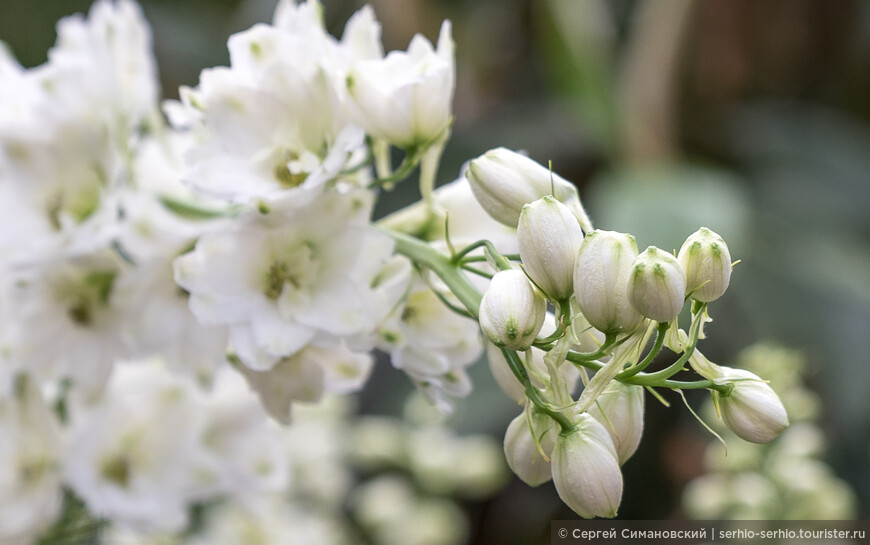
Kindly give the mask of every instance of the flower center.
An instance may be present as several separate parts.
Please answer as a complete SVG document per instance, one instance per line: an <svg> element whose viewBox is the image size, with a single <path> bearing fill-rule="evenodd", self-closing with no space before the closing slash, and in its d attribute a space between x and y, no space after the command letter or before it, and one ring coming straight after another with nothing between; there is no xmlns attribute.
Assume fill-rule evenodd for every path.
<svg viewBox="0 0 870 545"><path fill-rule="evenodd" d="M283 295L300 292L313 283L317 276L318 270L317 263L314 258L314 245L306 241L295 250L287 254L285 258L277 258L272 261L266 274L264 293L269 299L276 300Z"/></svg>
<svg viewBox="0 0 870 545"><path fill-rule="evenodd" d="M300 186L306 179L309 173L299 168L298 164L300 157L297 153L289 150L284 150L278 163L274 168L273 173L275 177L283 188L290 189Z"/></svg>
<svg viewBox="0 0 870 545"><path fill-rule="evenodd" d="M71 282L65 282L58 288L58 296L61 302L65 307L69 318L77 325L84 327L91 325L99 312L107 308L117 274L115 271L92 271Z"/></svg>

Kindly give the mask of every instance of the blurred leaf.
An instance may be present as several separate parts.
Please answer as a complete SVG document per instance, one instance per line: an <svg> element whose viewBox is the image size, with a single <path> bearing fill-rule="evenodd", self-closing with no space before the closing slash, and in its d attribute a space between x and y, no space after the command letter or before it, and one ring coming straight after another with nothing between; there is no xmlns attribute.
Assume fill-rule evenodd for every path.
<svg viewBox="0 0 870 545"><path fill-rule="evenodd" d="M703 225L724 236L734 259L740 259L747 247L748 221L751 212L748 191L735 176L723 171L687 164L674 163L670 165L622 170L606 174L596 181L590 190L587 207L592 213L592 219L596 228L632 233L637 238L639 250L643 250L648 245L654 245L668 251L678 250L687 236Z"/></svg>
<svg viewBox="0 0 870 545"><path fill-rule="evenodd" d="M743 110L736 117L732 133L738 157L746 163L761 192L761 206L769 211L797 218L803 223L840 229L858 230L865 235L870 235L870 184L867 177L870 172L870 129L844 114L812 105L793 102L762 102Z"/></svg>
<svg viewBox="0 0 870 545"><path fill-rule="evenodd" d="M548 0L533 4L538 18L538 38L543 48L550 77L557 92L567 100L565 106L574 110L580 121L583 129L604 149L611 151L616 142L616 120L614 98L614 80L615 76L614 53L615 29L606 3L600 0L587 0L580 2L572 0Z"/></svg>

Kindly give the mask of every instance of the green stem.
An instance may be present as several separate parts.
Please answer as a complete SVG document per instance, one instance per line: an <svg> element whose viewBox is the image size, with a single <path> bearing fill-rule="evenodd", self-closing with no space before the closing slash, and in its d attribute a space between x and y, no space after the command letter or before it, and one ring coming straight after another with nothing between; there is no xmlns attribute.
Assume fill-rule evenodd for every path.
<svg viewBox="0 0 870 545"><path fill-rule="evenodd" d="M450 260L454 263L459 263L460 261L464 263L471 262L471 260L466 258L467 254L485 245L486 241L482 239L463 247L460 251L454 254ZM486 256L477 256L480 258L473 261L486 261Z"/></svg>
<svg viewBox="0 0 870 545"><path fill-rule="evenodd" d="M378 178L385 179L392 176L392 169L389 143L383 140L376 139L371 142L370 149L375 159L375 169Z"/></svg>
<svg viewBox="0 0 870 545"><path fill-rule="evenodd" d="M504 348L502 348L502 353L512 371L516 377L524 386L526 395L539 411L549 416L559 424L564 434L572 431L576 428L565 415L551 409L548 405L540 396L539 392L532 383L521 361L515 351Z"/></svg>
<svg viewBox="0 0 870 545"><path fill-rule="evenodd" d="M693 353L697 344L700 326L703 321L702 314L704 307L702 306L694 316L694 320L691 329L690 343L685 349L683 353L673 364L666 368L657 372L647 375L654 380L667 379L682 370L685 364L689 359Z"/></svg>
<svg viewBox="0 0 870 545"><path fill-rule="evenodd" d="M463 256L462 260L464 264L465 263L479 262L486 261L486 256ZM510 261L520 261L520 257L519 254L501 254Z"/></svg>
<svg viewBox="0 0 870 545"><path fill-rule="evenodd" d="M449 257L439 252L421 240L387 228L380 227L381 231L391 237L395 243L395 251L416 263L430 270L442 280L473 317L478 317L481 295L477 289L469 280L462 271L454 265Z"/></svg>
<svg viewBox="0 0 870 545"><path fill-rule="evenodd" d="M422 199L426 205L427 209L434 213L439 212L435 204L433 195L435 180L446 140L441 140L428 148L423 154L420 168L419 183L419 187Z"/></svg>
<svg viewBox="0 0 870 545"><path fill-rule="evenodd" d="M616 343L616 333L606 334L604 343L594 352L583 353L571 351L568 352L567 359L573 363L578 364L582 364L591 369L596 370L601 369L601 364L597 360L606 355L610 349L621 344L631 336L627 336ZM541 343L540 345L536 343L534 346L543 350L547 351L552 348L552 344L548 345ZM592 364L592 366L586 366L586 362Z"/></svg>
<svg viewBox="0 0 870 545"><path fill-rule="evenodd" d="M194 220L204 220L238 216L248 208L240 205L234 205L222 208L209 206L167 195L161 195L157 198L163 206L171 212L183 218Z"/></svg>
<svg viewBox="0 0 870 545"><path fill-rule="evenodd" d="M492 279L494 275L490 273L481 270L467 265L462 265L461 268L471 273L488 279Z"/></svg>
<svg viewBox="0 0 870 545"><path fill-rule="evenodd" d="M657 336L653 347L644 359L638 364L617 375L616 379L622 379L629 378L638 374L651 364L662 348L665 334L669 326L669 322L659 323L657 330Z"/></svg>
<svg viewBox="0 0 870 545"><path fill-rule="evenodd" d="M386 177L382 177L375 180L368 187L389 186L408 177L417 165L419 162L419 156L415 154L409 153L403 160L396 171Z"/></svg>
<svg viewBox="0 0 870 545"><path fill-rule="evenodd" d="M374 157L371 146L367 146L367 155L359 164L347 167L340 172L341 175L350 175L356 173L373 163Z"/></svg>
<svg viewBox="0 0 870 545"><path fill-rule="evenodd" d="M731 384L717 384L710 380L684 381L658 378L646 373L641 372L634 376L627 378L616 377L616 380L628 384L640 386L657 387L672 389L708 389L715 390L727 395L733 387ZM580 354L570 352L567 359L573 363L579 368L581 367L596 371L600 370L604 365L599 361L594 361L578 360L575 356Z"/></svg>

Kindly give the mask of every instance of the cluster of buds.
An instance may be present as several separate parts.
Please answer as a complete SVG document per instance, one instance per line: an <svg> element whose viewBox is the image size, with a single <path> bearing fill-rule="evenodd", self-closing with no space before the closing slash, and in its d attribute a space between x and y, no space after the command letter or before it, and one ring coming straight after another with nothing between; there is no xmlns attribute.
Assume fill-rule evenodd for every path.
<svg viewBox="0 0 870 545"><path fill-rule="evenodd" d="M711 391L725 425L748 442L768 442L789 425L787 415L775 393L762 379L747 371L722 367L709 362L695 347L709 318L707 306L725 294L733 268L728 246L720 236L704 226L687 238L677 254L651 246L640 252L632 234L593 229L573 185L525 156L501 148L490 151L470 163L465 175L481 207L496 221L515 228L519 255L505 256L487 245L488 259L498 269L480 301L479 326L495 348L489 352L491 368L509 368L519 384L525 409L508 427L504 447L509 466L525 482L533 487L552 479L562 500L582 517L615 517L621 500L623 482L620 468L636 450L643 432L644 388L706 388ZM644 373L664 345L678 355L677 362L662 370ZM689 363L704 380L686 384L669 379ZM584 389L575 397L574 384L560 368L583 367ZM692 304L692 320L688 332L679 328L678 317L689 300ZM554 332L542 333L548 306L553 310ZM595 339L596 345L583 347L583 336ZM506 383L504 371L496 370L500 385ZM509 387L511 397L517 398L516 382ZM643 355L655 332L657 337L651 349ZM586 369L597 371L590 379Z"/></svg>

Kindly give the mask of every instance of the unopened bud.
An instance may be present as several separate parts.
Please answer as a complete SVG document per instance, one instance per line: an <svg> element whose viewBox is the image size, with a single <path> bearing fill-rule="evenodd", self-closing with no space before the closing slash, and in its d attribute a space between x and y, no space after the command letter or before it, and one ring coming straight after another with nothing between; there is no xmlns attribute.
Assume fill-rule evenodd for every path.
<svg viewBox="0 0 870 545"><path fill-rule="evenodd" d="M684 304L686 281L686 276L676 258L671 254L651 246L638 256L633 265L629 280L629 298L632 305L643 315L658 322L668 322L678 315Z"/></svg>
<svg viewBox="0 0 870 545"><path fill-rule="evenodd" d="M546 196L522 207L517 233L520 254L525 270L547 297L557 301L569 298L573 293L573 276L575 260L583 240L583 232L576 218L567 207L552 197Z"/></svg>
<svg viewBox="0 0 870 545"><path fill-rule="evenodd" d="M609 432L617 452L620 465L624 464L634 453L637 449L643 434L644 420L644 392L643 387L630 385L614 380L598 398L596 403L587 411L597 420L602 423Z"/></svg>
<svg viewBox="0 0 870 545"><path fill-rule="evenodd" d="M734 387L729 395L724 395L715 390L712 394L718 402L723 420L728 428L744 440L756 443L766 443L778 436L789 424L787 413L780 399L770 386L758 376L746 370L719 366L719 376L714 379L717 384L732 383Z"/></svg>
<svg viewBox="0 0 870 545"><path fill-rule="evenodd" d="M530 486L535 487L551 480L551 463L545 459L535 443L536 436L543 451L548 455L553 449L558 432L555 422L547 416L533 412L531 419L534 430L529 428L529 417L525 411L511 421L506 431L504 447L506 460L512 471L524 482Z"/></svg>
<svg viewBox="0 0 870 545"><path fill-rule="evenodd" d="M488 341L486 351L489 367L496 382L505 394L520 405L526 400L525 387L516 377L507 362L500 348ZM546 386L546 382L541 382L538 377L549 377L549 370L544 360L545 351L532 347L528 358L524 363L534 368L534 372L530 372L530 379L533 385L542 389ZM558 367L559 379L565 382L569 391L574 391L580 373L574 365L565 364ZM539 332L539 336L548 336L556 330L555 316L551 313L546 313L543 326ZM593 343L592 333L596 330L586 327L590 330L583 337L583 339L590 338L589 344L585 349L575 348L584 351L592 351L601 344L601 339ZM583 321L581 315L572 322L572 327ZM591 348L594 343L595 348Z"/></svg>
<svg viewBox="0 0 870 545"><path fill-rule="evenodd" d="M542 326L546 313L546 301L520 270L506 270L496 273L481 300L479 311L479 322L482 330L496 346L522 351L527 349L531 346Z"/></svg>
<svg viewBox="0 0 870 545"><path fill-rule="evenodd" d="M628 301L628 284L633 262L639 255L634 237L628 234L609 231L596 230L586 235L580 248L574 270L574 291L577 303L583 315L593 327L604 332L632 332L644 318Z"/></svg>
<svg viewBox="0 0 870 545"><path fill-rule="evenodd" d="M566 206L577 218L584 230L591 230L591 223L581 203L575 186L566 180L528 157L504 148L496 148L471 161L465 174L471 185L474 195L483 208L494 220L516 229L523 206L547 195L552 195Z"/></svg>
<svg viewBox="0 0 870 545"><path fill-rule="evenodd" d="M686 274L686 287L692 298L702 302L712 302L724 294L730 282L731 270L731 257L725 241L718 234L703 226L685 240L678 254L678 259Z"/></svg>
<svg viewBox="0 0 870 545"><path fill-rule="evenodd" d="M583 518L603 517L611 518L616 515L621 499L623 482L615 448L605 427L588 413L582 413L576 425L578 429L566 435L562 434L558 436L551 458L553 482L562 501Z"/></svg>

